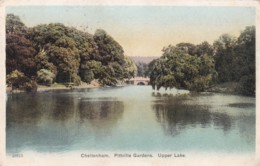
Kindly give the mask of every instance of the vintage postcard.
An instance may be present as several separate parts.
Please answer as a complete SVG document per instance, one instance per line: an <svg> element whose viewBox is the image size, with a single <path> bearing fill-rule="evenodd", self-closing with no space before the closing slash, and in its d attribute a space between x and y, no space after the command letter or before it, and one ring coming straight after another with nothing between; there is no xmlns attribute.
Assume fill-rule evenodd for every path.
<svg viewBox="0 0 260 166"><path fill-rule="evenodd" d="M1 137L0 166L11 165L206 165L259 165L259 121L257 97L260 91L256 89L259 78L258 68L259 62L259 1L190 1L185 3L181 1L117 1L102 2L98 1L23 1L1 1L1 40L0 45L1 59Z"/></svg>

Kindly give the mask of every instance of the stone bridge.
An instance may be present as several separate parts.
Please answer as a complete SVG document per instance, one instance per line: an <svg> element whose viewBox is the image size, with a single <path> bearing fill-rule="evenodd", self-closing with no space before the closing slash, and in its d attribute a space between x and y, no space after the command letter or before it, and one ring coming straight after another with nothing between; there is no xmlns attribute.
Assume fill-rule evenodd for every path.
<svg viewBox="0 0 260 166"><path fill-rule="evenodd" d="M125 80L125 81L127 84L138 85L148 85L148 84L150 80L150 78L148 77L133 77L133 78Z"/></svg>

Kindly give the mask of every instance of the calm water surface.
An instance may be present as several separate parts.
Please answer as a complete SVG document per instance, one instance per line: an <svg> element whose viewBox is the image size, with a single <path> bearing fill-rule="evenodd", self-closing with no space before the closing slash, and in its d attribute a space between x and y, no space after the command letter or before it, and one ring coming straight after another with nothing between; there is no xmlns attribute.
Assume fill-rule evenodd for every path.
<svg viewBox="0 0 260 166"><path fill-rule="evenodd" d="M88 89L64 90L57 90L44 92L30 93L24 93L8 95L6 115L6 145L7 153L20 153L28 151L43 152L63 152L83 150L98 151L172 151L176 152L189 151L216 152L239 153L254 153L255 149L255 98L233 95L228 95L211 93L192 95L187 95L188 92L174 89L170 91L153 91L150 86L129 86L125 87Z"/></svg>

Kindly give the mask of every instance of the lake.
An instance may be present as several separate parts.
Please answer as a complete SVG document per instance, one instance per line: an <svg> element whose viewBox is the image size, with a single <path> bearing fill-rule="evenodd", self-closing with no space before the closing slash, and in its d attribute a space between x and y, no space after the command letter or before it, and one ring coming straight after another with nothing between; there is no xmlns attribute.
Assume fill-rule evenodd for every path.
<svg viewBox="0 0 260 166"><path fill-rule="evenodd" d="M30 151L44 153L59 153L75 151L145 151L154 152L163 151L186 152L192 151L207 152L246 153L255 153L255 98L235 95L212 93L191 94L187 91L174 89L166 91L165 90L155 91L149 86L126 86L124 87L114 87L85 89L63 90L55 90L33 93L28 93L8 94L8 98L6 102L6 148L7 154L20 153Z"/></svg>

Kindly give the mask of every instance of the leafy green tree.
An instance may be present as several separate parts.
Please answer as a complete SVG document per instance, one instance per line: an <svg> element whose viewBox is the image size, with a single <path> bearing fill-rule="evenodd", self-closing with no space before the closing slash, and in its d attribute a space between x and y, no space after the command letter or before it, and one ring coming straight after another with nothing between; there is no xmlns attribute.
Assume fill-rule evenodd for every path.
<svg viewBox="0 0 260 166"><path fill-rule="evenodd" d="M242 94L249 95L255 95L255 87L256 81L255 76L256 72L255 63L255 48L256 50L255 43L255 26L249 26L251 27L246 27L244 31L243 30L237 40L237 43L234 49L235 54L234 56L233 63L232 67L234 68L233 71L233 77L235 81L239 81L240 83L240 90Z"/></svg>
<svg viewBox="0 0 260 166"><path fill-rule="evenodd" d="M36 67L38 71L42 69L44 69L48 70L54 74L55 74L55 78L56 76L58 71L57 70L56 66L52 63L51 63L47 54L45 50L43 48L42 51L41 49L35 57L35 61L37 66Z"/></svg>
<svg viewBox="0 0 260 166"><path fill-rule="evenodd" d="M35 81L31 80L21 72L17 70L12 71L10 74L9 73L6 77L7 85L12 88L12 90L16 89L30 91L36 91L37 89L37 83Z"/></svg>
<svg viewBox="0 0 260 166"><path fill-rule="evenodd" d="M124 71L124 78L128 78L128 79L132 77L135 77L137 73L137 67L132 59L127 56L124 57L125 62Z"/></svg>
<svg viewBox="0 0 260 166"><path fill-rule="evenodd" d="M28 29L20 19L19 17L12 14L7 14L6 19L6 63L7 85L12 87L12 89L17 89L29 91L35 90L37 89L37 85L35 81L30 79L32 79L36 76L36 64L34 60L34 56L35 56L37 52L33 47L32 43L26 36L28 32Z"/></svg>
<svg viewBox="0 0 260 166"><path fill-rule="evenodd" d="M85 61L92 60L96 60L100 61L101 59L99 58L98 51L98 47L94 40L94 39L93 35L86 32L81 31L76 29L72 27L68 28L67 26L66 35L71 38L75 41L75 46L76 46L78 50L80 55L81 61L82 62L84 63Z"/></svg>
<svg viewBox="0 0 260 166"><path fill-rule="evenodd" d="M38 71L37 74L37 79L38 83L41 83L46 85L50 85L54 82L55 76L56 75L49 70L43 69L42 69Z"/></svg>
<svg viewBox="0 0 260 166"><path fill-rule="evenodd" d="M7 74L11 73L12 71L17 70L22 71L26 76L31 77L35 75L36 75L36 65L34 61L34 57L37 52L36 51L33 47L32 42L26 38L27 33L27 29L28 29L20 19L19 17L12 14L7 14L6 19L6 70Z"/></svg>
<svg viewBox="0 0 260 166"><path fill-rule="evenodd" d="M55 46L50 46L48 49L47 54L48 52L51 61L57 68L58 72L57 77L57 81L60 82L65 82L74 81L70 79L73 74L77 74L79 66L79 55L76 49L73 49Z"/></svg>
<svg viewBox="0 0 260 166"><path fill-rule="evenodd" d="M105 66L102 66L100 74L100 78L98 79L102 86L103 85L113 86L115 85L119 82L118 81L115 77L115 73L113 67L109 65Z"/></svg>
<svg viewBox="0 0 260 166"><path fill-rule="evenodd" d="M13 34L19 35L23 35L27 33L27 28L23 22L21 21L19 17L14 15L15 14L7 14L6 19L6 34L10 35Z"/></svg>
<svg viewBox="0 0 260 166"><path fill-rule="evenodd" d="M140 61L137 65L137 76L141 77L145 77L148 76L148 64L141 62Z"/></svg>
<svg viewBox="0 0 260 166"><path fill-rule="evenodd" d="M211 83L213 76L215 72L214 67L214 60L212 56L202 55L204 56L194 56L187 54L187 51L180 50L178 47L170 46L165 48L162 57L154 61L149 65L152 70L150 77L150 82L152 86L158 90L162 87L166 88L165 89L174 87L187 89L193 91L203 91L209 87Z"/></svg>
<svg viewBox="0 0 260 166"><path fill-rule="evenodd" d="M21 36L14 34L8 34L6 37L6 70L7 74L17 69L17 70L21 71L30 77L36 75L36 64L34 60L34 56L37 54L36 50L32 47L32 43L27 39L23 36Z"/></svg>
<svg viewBox="0 0 260 166"><path fill-rule="evenodd" d="M39 51L42 49L48 50L47 49L48 46L53 44L62 37L65 36L66 28L63 24L57 23L52 23L47 25L45 24L41 24L34 27L29 30L29 36L32 41L33 41L35 49L38 51Z"/></svg>
<svg viewBox="0 0 260 166"><path fill-rule="evenodd" d="M39 51L38 55L36 57L38 63L37 68L40 69L47 69L57 75L56 80L59 82L63 83L71 81L75 83L79 78L75 76L79 73L80 59L80 54L78 48L77 49L78 44L73 38L67 34L72 33L69 28L59 23L51 24L47 25L39 25L31 29L30 32L31 39L34 43L35 48Z"/></svg>
<svg viewBox="0 0 260 166"><path fill-rule="evenodd" d="M205 41L200 44L196 45L196 46L193 53L196 55L201 56L206 54L207 55L213 55L213 46L212 46L206 41Z"/></svg>
<svg viewBox="0 0 260 166"><path fill-rule="evenodd" d="M209 55L213 55L213 46L212 46L206 41L205 41L200 44L196 45L189 43L179 43L175 46L179 49L190 55L191 55L195 56L193 55L201 56L205 54Z"/></svg>
<svg viewBox="0 0 260 166"><path fill-rule="evenodd" d="M213 46L215 50L215 56L214 54L215 62L215 68L218 73L218 81L221 83L231 81L233 80L232 75L233 67L232 67L234 52L234 47L236 43L236 39L233 37L227 34L226 34L219 36L219 39L214 42Z"/></svg>
<svg viewBox="0 0 260 166"><path fill-rule="evenodd" d="M99 29L95 31L94 37L94 41L96 42L98 49L98 59L94 59L100 61L104 67L103 66L100 73L100 77L97 79L102 83L100 84L109 85L113 85L117 84L118 81L123 80L125 72L124 73L125 60L123 48L119 45L119 43L115 41L112 37L107 34L104 30ZM105 73L105 69L107 69L107 73Z"/></svg>
<svg viewBox="0 0 260 166"><path fill-rule="evenodd" d="M87 61L83 64L81 64L80 76L81 76L82 81L89 83L94 79L96 79L100 78L100 74L102 65L101 62L93 60L88 60L90 61Z"/></svg>
<svg viewBox="0 0 260 166"><path fill-rule="evenodd" d="M215 56L214 54L216 64L215 67L218 74L218 82L221 83L233 81L239 83L239 87L237 88L238 92L247 95L255 95L255 29L254 25L249 27L246 27L244 31L242 31L240 35L237 39L230 36L226 34L222 35L218 40L214 42Z"/></svg>
<svg viewBox="0 0 260 166"><path fill-rule="evenodd" d="M184 42L177 44L176 47L181 50L185 52L190 55L195 55L196 54L195 49L196 51L196 45L195 45L191 43L182 43Z"/></svg>
<svg viewBox="0 0 260 166"><path fill-rule="evenodd" d="M107 65L110 62L116 62L120 65L124 65L124 53L123 49L119 43L117 42L103 30L99 29L97 29L94 35L94 39L97 44L100 57L101 57L101 61L103 65Z"/></svg>
<svg viewBox="0 0 260 166"><path fill-rule="evenodd" d="M159 59L158 58L153 60L148 64L147 69L148 67L146 74L149 78L150 77L152 76L152 72L156 63Z"/></svg>
<svg viewBox="0 0 260 166"><path fill-rule="evenodd" d="M67 29L66 35L71 38L75 41L75 45L78 50L78 51L80 58L80 62L79 69L78 73L82 81L89 83L94 79L100 78L99 77L100 70L101 66L101 62L100 61L101 59L98 52L98 47L94 40L94 39L93 35L89 34L90 33L80 31L72 27Z"/></svg>

